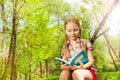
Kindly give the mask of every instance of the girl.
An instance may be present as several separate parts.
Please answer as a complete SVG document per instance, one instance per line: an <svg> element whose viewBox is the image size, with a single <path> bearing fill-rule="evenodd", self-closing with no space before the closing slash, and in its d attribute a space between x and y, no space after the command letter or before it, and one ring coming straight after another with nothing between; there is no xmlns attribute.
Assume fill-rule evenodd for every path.
<svg viewBox="0 0 120 80"><path fill-rule="evenodd" d="M81 38L81 31L79 21L75 18L69 18L71 19L67 19L65 22L64 27L65 27L66 39L65 43L62 49L62 53L61 54L62 58L69 61L74 55L82 49L84 49L85 50L89 60L89 62L87 62L87 63L83 65L82 62L80 66L67 66L66 64L62 64L61 67L62 71L60 75L60 80L94 80L96 79L96 75L94 70L93 67L92 67L94 63L94 59L92 53L92 48L93 50L92 46L90 42L86 40Z"/></svg>

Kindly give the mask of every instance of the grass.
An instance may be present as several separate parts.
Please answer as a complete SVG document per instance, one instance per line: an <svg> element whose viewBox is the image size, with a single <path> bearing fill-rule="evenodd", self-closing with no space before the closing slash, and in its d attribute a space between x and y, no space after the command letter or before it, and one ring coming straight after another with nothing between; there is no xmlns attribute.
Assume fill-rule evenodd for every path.
<svg viewBox="0 0 120 80"><path fill-rule="evenodd" d="M98 72L98 74L97 75L99 75L97 76L99 80L120 80L120 71L116 71L116 72ZM98 77L99 76L99 77ZM101 78L101 79L100 79Z"/></svg>
<svg viewBox="0 0 120 80"><path fill-rule="evenodd" d="M120 80L120 71L115 71L117 72L97 72L97 80ZM52 76L41 78L42 79L39 78L34 80L59 80L59 75L50 75Z"/></svg>
<svg viewBox="0 0 120 80"><path fill-rule="evenodd" d="M33 80L59 80L59 75L57 76L53 76L41 78L37 78Z"/></svg>

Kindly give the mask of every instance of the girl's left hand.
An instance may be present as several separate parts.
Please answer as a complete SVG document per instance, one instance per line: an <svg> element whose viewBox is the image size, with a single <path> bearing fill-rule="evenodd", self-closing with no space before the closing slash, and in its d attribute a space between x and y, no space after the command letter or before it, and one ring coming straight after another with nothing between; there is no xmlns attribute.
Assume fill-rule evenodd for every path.
<svg viewBox="0 0 120 80"><path fill-rule="evenodd" d="M80 60L80 66L75 66L77 65L71 66L71 70L82 69L83 69L83 64Z"/></svg>
<svg viewBox="0 0 120 80"><path fill-rule="evenodd" d="M77 66L73 65L75 66L71 66L71 70L75 70L80 68L80 66Z"/></svg>

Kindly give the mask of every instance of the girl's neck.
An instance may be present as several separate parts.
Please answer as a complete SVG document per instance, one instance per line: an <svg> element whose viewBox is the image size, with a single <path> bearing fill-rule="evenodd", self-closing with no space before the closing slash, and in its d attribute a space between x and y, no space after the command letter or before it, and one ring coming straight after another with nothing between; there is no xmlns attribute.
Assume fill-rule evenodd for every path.
<svg viewBox="0 0 120 80"><path fill-rule="evenodd" d="M76 40L70 40L70 44L72 45L76 45Z"/></svg>

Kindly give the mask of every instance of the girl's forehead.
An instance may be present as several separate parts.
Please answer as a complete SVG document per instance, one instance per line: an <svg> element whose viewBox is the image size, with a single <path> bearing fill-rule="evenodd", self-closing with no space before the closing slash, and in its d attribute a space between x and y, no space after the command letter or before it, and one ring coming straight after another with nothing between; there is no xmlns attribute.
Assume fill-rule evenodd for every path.
<svg viewBox="0 0 120 80"><path fill-rule="evenodd" d="M78 24L72 22L68 22L66 25L66 27L79 27Z"/></svg>

